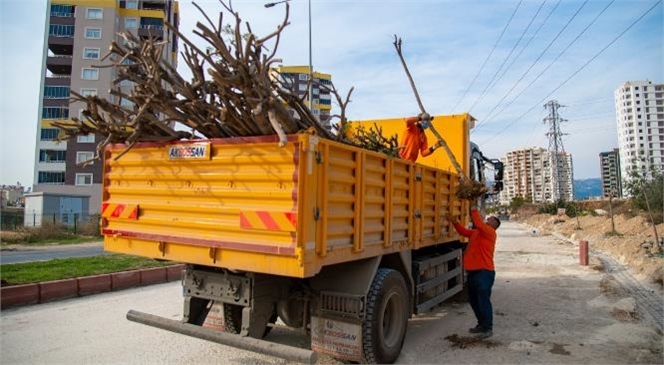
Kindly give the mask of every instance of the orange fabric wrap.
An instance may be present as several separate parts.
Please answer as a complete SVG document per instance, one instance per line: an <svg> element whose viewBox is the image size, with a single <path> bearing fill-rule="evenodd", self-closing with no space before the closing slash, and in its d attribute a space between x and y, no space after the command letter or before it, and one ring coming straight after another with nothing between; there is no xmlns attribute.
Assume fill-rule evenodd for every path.
<svg viewBox="0 0 664 365"><path fill-rule="evenodd" d="M470 229L464 227L458 223L454 224L455 230L461 235L469 238L468 245L464 253L463 261L464 269L469 270L490 270L494 271L494 258L495 246L497 235L495 229L483 221L478 211L474 209L471 212L471 218L476 228Z"/></svg>

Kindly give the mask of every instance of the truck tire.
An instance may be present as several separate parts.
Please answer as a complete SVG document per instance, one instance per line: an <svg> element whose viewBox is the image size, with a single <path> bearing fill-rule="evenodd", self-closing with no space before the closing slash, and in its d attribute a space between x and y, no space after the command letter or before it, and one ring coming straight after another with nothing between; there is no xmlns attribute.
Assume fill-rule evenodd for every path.
<svg viewBox="0 0 664 365"><path fill-rule="evenodd" d="M241 332L242 324L242 315L243 307L236 305L224 303L223 308L224 311L225 331L226 332L234 334L238 334ZM275 324L278 318L276 310L274 310L269 320L269 324ZM269 334L272 329L271 325L266 326L262 336L263 338Z"/></svg>
<svg viewBox="0 0 664 365"><path fill-rule="evenodd" d="M380 364L393 363L398 358L404 342L409 314L409 304L408 289L402 275L397 271L391 269L381 268L376 273L367 296L366 313L362 331L364 358L366 363Z"/></svg>
<svg viewBox="0 0 664 365"><path fill-rule="evenodd" d="M235 334L239 334L241 330L242 320L242 306L225 303L223 304L224 318L224 325L225 332Z"/></svg>

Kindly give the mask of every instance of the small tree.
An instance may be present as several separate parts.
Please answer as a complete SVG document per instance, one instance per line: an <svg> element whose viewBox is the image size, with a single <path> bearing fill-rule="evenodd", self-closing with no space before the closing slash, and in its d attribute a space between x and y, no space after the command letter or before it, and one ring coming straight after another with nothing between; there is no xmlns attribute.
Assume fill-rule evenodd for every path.
<svg viewBox="0 0 664 365"><path fill-rule="evenodd" d="M647 173L642 170L640 174L637 169L632 169L628 179L624 180L624 185L628 193L632 198L634 207L647 212L650 216L653 224L663 223L664 211L664 188L663 183L664 175L655 168L651 168L651 172Z"/></svg>
<svg viewBox="0 0 664 365"><path fill-rule="evenodd" d="M511 201L510 202L509 206L512 211L516 211L517 210L522 206L527 203L529 203L532 201L529 199L527 199L520 195L513 197Z"/></svg>
<svg viewBox="0 0 664 365"><path fill-rule="evenodd" d="M655 253L661 253L661 244L658 233L655 225L664 221L664 174L651 164L649 172L644 167L639 170L633 160L633 165L629 177L625 180L624 185L627 191L632 197L634 207L646 212L652 224L655 238L655 243L653 246Z"/></svg>

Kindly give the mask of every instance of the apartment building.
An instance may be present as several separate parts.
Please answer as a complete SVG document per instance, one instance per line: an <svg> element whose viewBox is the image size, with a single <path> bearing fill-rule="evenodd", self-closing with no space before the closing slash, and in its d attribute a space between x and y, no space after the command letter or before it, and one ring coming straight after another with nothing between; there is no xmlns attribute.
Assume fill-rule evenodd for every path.
<svg viewBox="0 0 664 365"><path fill-rule="evenodd" d="M119 88L126 93L132 88L131 83L112 84L115 74L115 67L97 68L96 65L111 64L110 60L101 61L113 40L123 45L124 39L117 33L129 32L141 37L167 42L163 58L176 67L178 48L176 36L164 25L164 21L177 26L179 22L178 2L173 0L48 0L42 66L43 72L37 126L34 173L35 181L33 192L90 196L90 214L99 213L101 204L102 162L94 159L100 137L92 134L59 142L59 133L52 123L70 121L74 118L83 119L81 113L85 106L81 103L70 103L70 92L74 91L84 96L95 95L129 107L128 101L118 99L110 94L110 90Z"/></svg>
<svg viewBox="0 0 664 365"><path fill-rule="evenodd" d="M664 83L655 84L650 81L628 81L619 86L614 92L614 98L618 136L618 144L621 175L623 179L629 178L630 172L635 169L637 173L647 175L654 169L660 171L664 170Z"/></svg>
<svg viewBox="0 0 664 365"><path fill-rule="evenodd" d="M331 92L323 86L330 86L332 78L330 74L313 72L312 99L312 103L309 104L308 87L308 82L310 75L310 70L309 66L280 66L275 69L281 76L287 87L305 100L305 105L309 105L313 113L323 125L330 129Z"/></svg>
<svg viewBox="0 0 664 365"><path fill-rule="evenodd" d="M554 171L551 152L541 147L534 147L508 152L501 160L505 166L504 175L504 188L499 197L501 204L508 204L516 197L521 197L534 202L552 202L561 198L568 201L573 200L573 179L572 158L571 154L561 153L558 158L559 172ZM560 189L556 182L559 178Z"/></svg>
<svg viewBox="0 0 664 365"><path fill-rule="evenodd" d="M622 198L622 190L621 171L620 164L619 149L615 149L607 152L602 152L599 154L600 164L601 178L602 198L608 198L611 196L618 198Z"/></svg>

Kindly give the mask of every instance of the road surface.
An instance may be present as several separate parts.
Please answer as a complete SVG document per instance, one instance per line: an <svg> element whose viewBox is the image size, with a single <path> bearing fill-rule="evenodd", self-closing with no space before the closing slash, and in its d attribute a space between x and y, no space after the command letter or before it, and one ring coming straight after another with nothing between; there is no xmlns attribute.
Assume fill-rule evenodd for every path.
<svg viewBox="0 0 664 365"><path fill-rule="evenodd" d="M29 262L50 260L56 258L87 257L100 255L104 254L102 242L97 243L51 246L41 246L27 247L23 246L16 249L3 249L0 253L0 264L8 264Z"/></svg>
<svg viewBox="0 0 664 365"><path fill-rule="evenodd" d="M650 326L637 320L622 322L612 316L613 304L617 299L602 294L599 283L606 274L578 264L577 248L552 236L534 237L524 228L515 223L505 222L500 229L496 259L497 276L492 299L495 313L494 337L473 344L466 330L476 324L468 303L446 303L429 313L411 319L399 363L500 364L532 363L547 364L595 363L599 364L662 363L662 335ZM2 349L0 359L1 364L126 364L286 364L284 360L195 339L127 321L125 317L127 310L133 309L173 319L182 318L182 293L178 282L169 283L8 310L1 311ZM295 346L307 347L310 339L300 331L276 327L266 339ZM335 359L322 355L317 362L323 364L341 364Z"/></svg>

